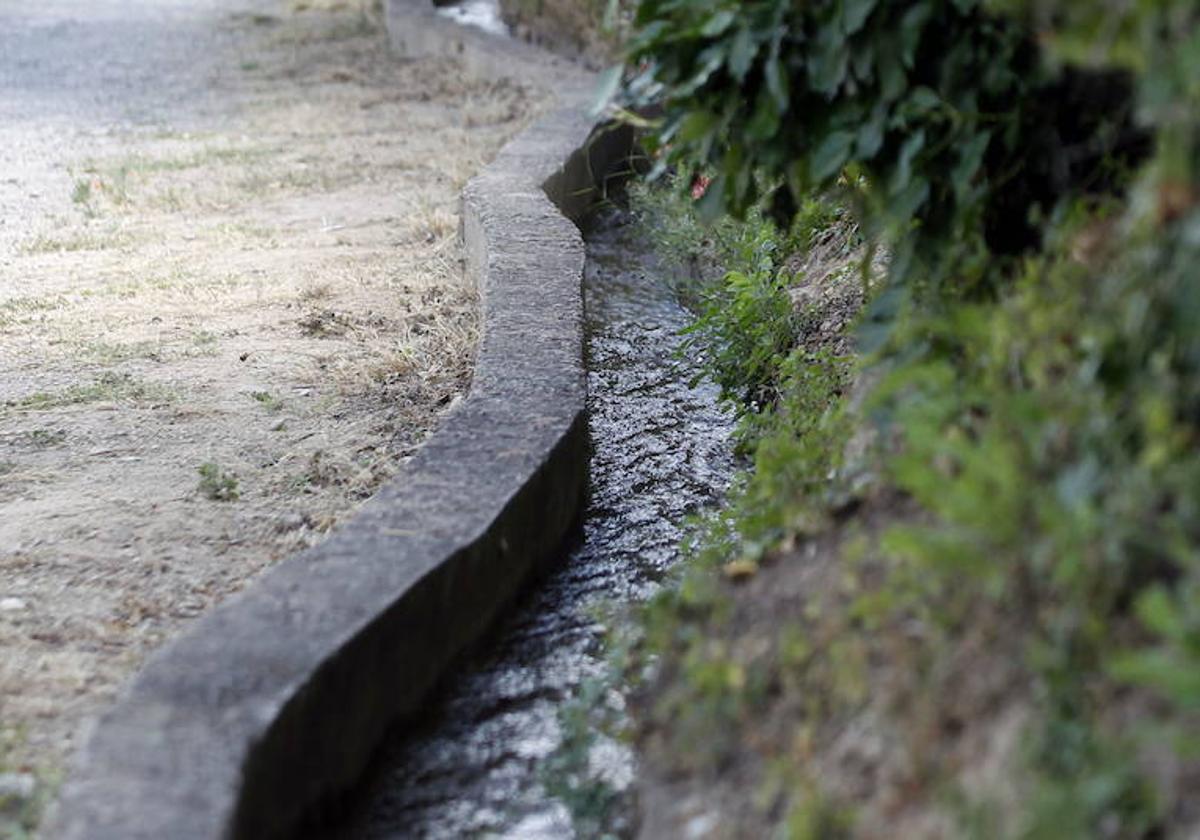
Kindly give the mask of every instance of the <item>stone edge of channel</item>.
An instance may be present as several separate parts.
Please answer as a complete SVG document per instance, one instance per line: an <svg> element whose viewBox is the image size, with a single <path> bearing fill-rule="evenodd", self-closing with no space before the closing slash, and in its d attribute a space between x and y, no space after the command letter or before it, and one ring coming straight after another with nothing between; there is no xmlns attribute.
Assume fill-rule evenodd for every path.
<svg viewBox="0 0 1200 840"><path fill-rule="evenodd" d="M597 130L582 106L584 89L576 76L565 106L541 118L506 146L463 191L463 228L468 278L477 283L482 300L483 330L471 392L395 477L327 540L272 567L246 591L223 602L149 658L84 740L42 834L55 840L129 840L170 838L264 838L287 836L309 814L357 782L386 731L418 708L450 664L481 634L539 565L555 556L579 514L586 487L587 456L582 285L584 246L576 225L607 176L628 159L633 140L629 130ZM404 54L419 33L422 52L445 47L480 55L471 72L498 72L509 49L413 10L410 0L391 0L388 23L394 45Z"/></svg>

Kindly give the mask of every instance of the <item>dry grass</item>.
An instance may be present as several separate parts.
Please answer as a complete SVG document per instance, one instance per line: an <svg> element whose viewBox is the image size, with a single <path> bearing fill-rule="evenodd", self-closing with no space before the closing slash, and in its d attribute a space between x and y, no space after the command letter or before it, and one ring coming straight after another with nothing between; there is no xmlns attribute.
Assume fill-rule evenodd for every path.
<svg viewBox="0 0 1200 840"><path fill-rule="evenodd" d="M0 269L0 494L0 597L19 598L24 606L0 613L0 736L8 745L5 763L53 776L73 746L80 723L98 710L151 649L276 560L311 544L390 476L467 385L477 328L475 294L462 281L457 209L461 185L538 108L539 95L507 81L464 85L452 60L402 64L387 56L372 2L292 2L292 12L229 19L247 61L230 86L227 111L200 128L116 132L59 162L71 173L58 212L35 223ZM207 463L235 483L237 500L206 494L198 470Z"/></svg>

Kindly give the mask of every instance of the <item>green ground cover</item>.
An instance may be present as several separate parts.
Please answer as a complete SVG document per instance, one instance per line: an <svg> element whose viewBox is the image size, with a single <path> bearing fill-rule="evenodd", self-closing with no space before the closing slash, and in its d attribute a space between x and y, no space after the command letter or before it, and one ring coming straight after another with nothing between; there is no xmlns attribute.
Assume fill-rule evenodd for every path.
<svg viewBox="0 0 1200 840"><path fill-rule="evenodd" d="M699 313L692 335L710 374L743 417L739 442L749 461L725 510L703 525L682 578L646 607L615 648L634 695L632 736L643 758L642 802L704 800L725 836L756 836L1187 837L1200 826L1200 455L1196 450L1200 402L1200 18L1189 3L853 2L798 4L769 0L737 4L643 0L631 46L630 102L653 97L664 109L655 134L663 172L674 172L674 198L647 192L643 212L656 213L664 251L680 268L718 261L726 269L687 290Z"/></svg>

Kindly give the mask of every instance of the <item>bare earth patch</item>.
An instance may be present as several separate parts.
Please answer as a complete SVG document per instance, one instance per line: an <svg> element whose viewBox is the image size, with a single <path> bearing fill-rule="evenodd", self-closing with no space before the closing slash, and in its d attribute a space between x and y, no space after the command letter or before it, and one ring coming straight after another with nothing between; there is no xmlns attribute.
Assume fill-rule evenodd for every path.
<svg viewBox="0 0 1200 840"><path fill-rule="evenodd" d="M464 83L454 61L401 62L388 56L383 34L358 10L304 12L261 4L271 13L226 15L232 63L217 111L196 125L120 128L56 150L57 211L32 212L0 236L0 612L0 764L53 777L73 747L81 723L100 709L150 650L271 563L318 540L395 470L467 385L476 330L476 301L462 279L457 229L459 192L465 181L534 113L542 96L511 82Z"/></svg>

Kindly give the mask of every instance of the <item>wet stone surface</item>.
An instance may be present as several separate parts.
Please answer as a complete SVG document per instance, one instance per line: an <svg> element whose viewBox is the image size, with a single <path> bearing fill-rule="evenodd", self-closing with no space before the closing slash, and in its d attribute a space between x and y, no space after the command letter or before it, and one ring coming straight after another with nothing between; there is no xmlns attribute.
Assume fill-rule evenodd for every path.
<svg viewBox="0 0 1200 840"><path fill-rule="evenodd" d="M527 595L460 676L434 702L438 710L415 735L396 745L346 835L359 838L460 837L561 838L574 836L568 811L541 788L541 765L560 743L558 712L587 679L603 672L602 629L594 617L597 603L639 601L653 592L664 574L676 561L687 515L721 500L731 474L730 419L717 405L717 389L708 383L689 388L695 365L676 357L681 330L690 320L656 267L648 247L626 217L616 214L599 221L589 235L586 276L590 426L593 448L591 497L585 515L581 544ZM631 774L630 758L616 752L606 773L618 777Z"/></svg>

